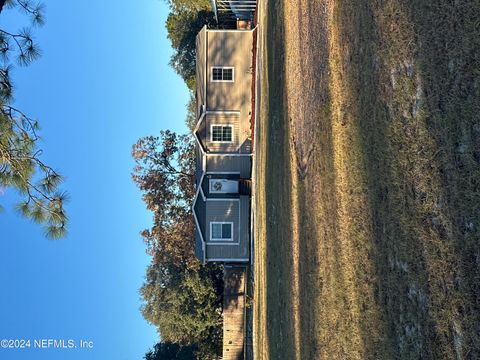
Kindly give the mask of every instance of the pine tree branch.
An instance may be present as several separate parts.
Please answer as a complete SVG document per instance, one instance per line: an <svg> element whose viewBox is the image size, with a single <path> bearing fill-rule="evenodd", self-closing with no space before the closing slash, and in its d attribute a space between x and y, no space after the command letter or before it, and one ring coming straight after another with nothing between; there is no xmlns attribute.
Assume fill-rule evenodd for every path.
<svg viewBox="0 0 480 360"><path fill-rule="evenodd" d="M33 25L35 25L42 26L44 23L44 19L43 15L44 5L43 3L37 3L33 6L29 0L16 0L17 3L24 11L32 16L32 21Z"/></svg>
<svg viewBox="0 0 480 360"><path fill-rule="evenodd" d="M4 7L7 0L0 0L0 13L1 13Z"/></svg>
<svg viewBox="0 0 480 360"><path fill-rule="evenodd" d="M36 8L31 7L27 1L23 0L17 0L17 2L26 12L31 14L35 16L38 16L39 12Z"/></svg>
<svg viewBox="0 0 480 360"><path fill-rule="evenodd" d="M49 202L53 202L56 199L52 196L50 196L40 189L27 178L26 178L22 172L18 170L14 170L17 175L22 179L27 186L27 193L29 197L33 199L36 203L39 202L38 197L32 194L30 190L31 189L32 189L42 197ZM16 168L15 164L18 164L19 160L14 158L10 155L9 154L7 159L10 166L14 169ZM40 160L36 159L34 159L38 161Z"/></svg>
<svg viewBox="0 0 480 360"><path fill-rule="evenodd" d="M25 113L21 111L16 108L9 105L2 105L1 108L2 113L6 116L8 116L18 129L27 132L23 127L19 125L14 114L15 113L19 114L23 120L27 121L29 129L27 130L29 131L33 134L34 138L33 139L35 142L39 138L36 132L35 127L35 120L34 120L26 115Z"/></svg>
<svg viewBox="0 0 480 360"><path fill-rule="evenodd" d="M28 46L30 48L33 44L33 40L28 36L24 34L14 34L9 32L2 29L0 29L0 32L14 40L21 55L21 57L26 58L27 55L26 55L22 46L20 43L19 38L24 40Z"/></svg>
<svg viewBox="0 0 480 360"><path fill-rule="evenodd" d="M67 194L59 191L58 186L63 179L57 172L40 160L42 150L37 148L37 142L40 138L37 133L39 129L37 121L31 118L19 109L9 105L13 97L13 90L9 75L9 71L12 66L9 62L9 54L14 55L19 65L26 66L41 55L28 26L15 32L0 28L0 55L7 66L0 68L0 118L2 129L0 145L0 183L7 187L11 187L20 191L23 200L18 206L19 211L36 222L46 224L46 237L57 238L65 236L68 219L64 210L64 204L68 199ZM31 18L31 26L42 26L44 22L44 5L36 0L0 0L0 13L8 7L16 8Z"/></svg>

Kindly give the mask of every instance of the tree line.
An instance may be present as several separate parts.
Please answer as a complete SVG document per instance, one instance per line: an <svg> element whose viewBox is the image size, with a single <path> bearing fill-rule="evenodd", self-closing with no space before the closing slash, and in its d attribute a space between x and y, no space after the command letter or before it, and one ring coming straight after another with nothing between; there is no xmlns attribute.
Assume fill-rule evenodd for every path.
<svg viewBox="0 0 480 360"><path fill-rule="evenodd" d="M145 280L140 292L143 302L141 310L144 317L148 322L156 326L161 340L144 356L145 360L172 359L198 359L203 360L220 358L222 349L222 320L223 272L221 267L213 264L202 265L194 256L195 230L191 206L195 193L195 150L192 134L179 134L165 129L159 135L140 138L132 148L132 154L135 164L132 174L133 180L140 190L147 209L153 213L153 224L151 228L143 230L141 234L151 261L146 270ZM195 125L195 45L196 35L205 24L212 24L214 19L209 0L168 0L170 11L166 23L169 38L174 51L170 64L185 82L190 92L190 100L186 107L187 112L186 123L190 131Z"/></svg>

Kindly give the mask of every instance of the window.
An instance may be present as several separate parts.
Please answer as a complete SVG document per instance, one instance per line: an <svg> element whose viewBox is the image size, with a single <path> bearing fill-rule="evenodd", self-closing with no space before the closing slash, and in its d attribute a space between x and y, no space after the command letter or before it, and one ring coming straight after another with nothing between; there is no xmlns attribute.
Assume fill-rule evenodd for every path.
<svg viewBox="0 0 480 360"><path fill-rule="evenodd" d="M211 222L210 225L210 240L213 241L231 241L233 240L232 231L233 227L233 223L231 222Z"/></svg>
<svg viewBox="0 0 480 360"><path fill-rule="evenodd" d="M211 130L211 141L214 142L232 142L233 136L233 126L231 125L212 125Z"/></svg>
<svg viewBox="0 0 480 360"><path fill-rule="evenodd" d="M232 67L213 67L211 68L212 72L212 76L211 80L214 82L233 82L234 80L234 68Z"/></svg>

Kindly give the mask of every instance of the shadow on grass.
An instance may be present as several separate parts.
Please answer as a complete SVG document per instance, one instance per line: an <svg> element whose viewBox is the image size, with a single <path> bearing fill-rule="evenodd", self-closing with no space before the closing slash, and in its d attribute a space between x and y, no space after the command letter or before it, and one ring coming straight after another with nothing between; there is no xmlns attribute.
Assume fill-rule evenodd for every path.
<svg viewBox="0 0 480 360"><path fill-rule="evenodd" d="M266 312L269 355L271 359L283 358L288 359L294 359L294 331L291 287L294 269L292 265L291 242L291 212L290 201L291 181L289 165L289 158L288 121L284 112L285 92L285 73L284 50L282 42L284 38L284 24L281 16L275 16L281 13L282 4L275 4L272 0L269 4L266 33L271 37L267 41L268 93L268 113L264 122L266 126L267 142L265 157L266 168L265 179L266 224L265 253Z"/></svg>
<svg viewBox="0 0 480 360"><path fill-rule="evenodd" d="M327 2L300 1L297 9L292 10L296 12L297 26L293 31L297 31L301 40L298 44L284 44L284 46L296 46L301 58L295 64L299 67L298 72L303 78L303 85L301 89L290 90L289 96L295 98L290 102L299 106L288 109L288 115L292 120L292 137L296 140L292 149L295 153L296 163L291 164L297 172L297 204L299 255L298 279L299 283L299 305L300 328L299 340L300 348L299 359L317 359L322 357L322 350L330 346L319 336L324 328L336 329L337 323L325 323L329 320L319 314L327 312L334 313L337 309L321 309L324 287L334 282L345 283L339 260L340 246L338 242L338 226L333 215L337 213L337 200L335 196L335 172L333 160L333 145L329 106L330 98L328 87L329 78L328 65L329 56ZM329 274L320 269L328 267L328 262L333 262L333 269ZM336 336L332 330L327 341L335 341ZM315 206L320 198L322 203L321 209ZM330 353L331 358L341 354ZM291 73L296 69L286 69Z"/></svg>
<svg viewBox="0 0 480 360"><path fill-rule="evenodd" d="M478 123L479 104L478 100L479 34L474 24L480 13L466 2L446 3L394 1L382 8L369 7L340 1L338 19L350 19L339 28L345 39L356 39L349 42L352 57L347 72L347 97L351 103L350 112L360 133L361 152L364 158L374 233L372 260L375 266L375 281L376 300L381 307L386 327L385 344L396 358L479 358L480 345L478 245L479 235L476 223L480 217L478 187L480 181L475 143L475 127ZM363 330L364 338L368 340L369 328Z"/></svg>
<svg viewBox="0 0 480 360"><path fill-rule="evenodd" d="M437 209L431 210L430 227L440 241L448 243L451 250L447 259L440 259L454 267L442 273L445 284L438 281L436 291L440 294L434 298L439 321L435 325L439 340L435 345L441 348L435 354L471 358L480 358L480 229L479 221L480 217L480 74L480 6L469 1L440 1L433 3L424 0L419 3L411 1L405 3L409 8L412 22L420 44L418 54L418 71L422 79L426 116L426 128L438 152L432 161L432 167L438 174L442 197L438 199Z"/></svg>

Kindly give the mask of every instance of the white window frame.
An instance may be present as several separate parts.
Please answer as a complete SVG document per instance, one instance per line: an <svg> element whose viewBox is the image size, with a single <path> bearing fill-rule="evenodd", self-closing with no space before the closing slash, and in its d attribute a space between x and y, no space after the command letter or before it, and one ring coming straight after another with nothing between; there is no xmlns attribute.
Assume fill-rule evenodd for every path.
<svg viewBox="0 0 480 360"><path fill-rule="evenodd" d="M210 142L213 143L233 143L234 141L234 126L231 124L211 124L210 129ZM214 141L213 138L213 127L219 127L221 126L223 128L224 127L229 127L231 128L231 132L232 138L231 136L231 141ZM222 129L222 135L223 133L223 129Z"/></svg>
<svg viewBox="0 0 480 360"><path fill-rule="evenodd" d="M215 242L223 242L228 241L233 242L233 236L234 238L233 230L234 232L233 222L225 222L211 221L210 224L210 241ZM213 225L217 225L217 224L223 225L227 224L230 225L231 229L231 238L213 238Z"/></svg>
<svg viewBox="0 0 480 360"><path fill-rule="evenodd" d="M235 67L229 66L211 66L211 76L210 78L211 82L232 82L232 84L235 80ZM222 79L223 77L223 70L227 69L231 69L232 71L232 80L214 80L213 75L213 70L215 69L222 69Z"/></svg>

